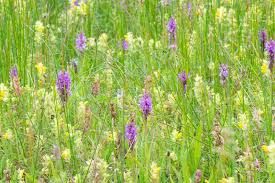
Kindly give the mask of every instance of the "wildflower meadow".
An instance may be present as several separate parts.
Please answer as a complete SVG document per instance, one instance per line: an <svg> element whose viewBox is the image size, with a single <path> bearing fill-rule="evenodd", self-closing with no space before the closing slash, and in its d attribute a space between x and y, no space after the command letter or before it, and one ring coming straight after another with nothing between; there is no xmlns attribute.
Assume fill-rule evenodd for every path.
<svg viewBox="0 0 275 183"><path fill-rule="evenodd" d="M147 183L261 183L266 182L275 183L275 62L275 0L269 0L22 0L0 0L0 182L13 183Z"/></svg>

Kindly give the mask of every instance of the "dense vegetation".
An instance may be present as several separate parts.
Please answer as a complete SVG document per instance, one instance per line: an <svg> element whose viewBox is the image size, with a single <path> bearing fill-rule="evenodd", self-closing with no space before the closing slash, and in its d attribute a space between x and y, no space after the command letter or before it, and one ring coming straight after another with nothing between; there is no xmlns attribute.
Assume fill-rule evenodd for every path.
<svg viewBox="0 0 275 183"><path fill-rule="evenodd" d="M74 0L0 0L0 182L72 182L76 183L85 182L218 182L222 183L245 182L275 182L275 113L274 84L275 26L274 22L275 0L249 0L245 1L221 0Z"/></svg>

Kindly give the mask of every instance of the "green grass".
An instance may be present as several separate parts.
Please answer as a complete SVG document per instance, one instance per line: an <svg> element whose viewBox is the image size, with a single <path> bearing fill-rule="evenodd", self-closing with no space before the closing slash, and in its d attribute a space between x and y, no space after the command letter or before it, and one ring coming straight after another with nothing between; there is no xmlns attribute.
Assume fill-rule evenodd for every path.
<svg viewBox="0 0 275 183"><path fill-rule="evenodd" d="M88 0L79 7L86 6L85 12L71 6L69 1L43 0L0 0L0 82L8 88L9 94L4 102L0 86L0 182L153 182L231 182L268 182L275 182L275 152L272 143L275 139L274 98L274 70L265 74L261 70L262 65L268 61L267 53L262 51L258 34L260 30L265 29L268 35L268 40L275 38L275 26L274 22L275 4L274 0L228 1L190 1L192 5L190 17L188 13L187 2L183 0L170 0L170 5L162 5L159 0ZM72 79L71 94L63 105L56 87L57 73L62 70L67 70ZM139 101L145 90L151 95L153 102L153 110L146 121L139 107ZM176 20L177 27L176 36L177 49L169 49L167 24L172 15ZM137 128L137 141L133 149L129 148L128 140L125 136L125 127L131 120L135 121ZM75 43L77 36L82 31L87 38L95 38L96 46L90 46L82 53L77 50ZM14 65L18 69L21 92L17 95L9 73ZM220 64L228 64L229 75L224 86L220 81L219 70ZM186 94L177 75L184 70L189 74ZM130 49L124 52L120 44L131 31L134 42L129 41ZM38 21L43 23L44 28L40 41L36 41L39 32L35 26ZM108 36L107 46L102 48L100 45L103 32ZM42 76L35 66L41 62L47 69ZM78 73L73 72L72 59L77 59ZM223 6L226 12L219 21L217 13ZM263 111L258 120L255 116L255 111ZM202 174L200 181L195 179L200 169ZM96 86L100 88L96 95L93 90ZM263 151L263 145L268 146L268 152ZM197 81L200 76L202 83ZM244 123L244 128L239 126ZM259 161L259 167L255 166Z"/></svg>

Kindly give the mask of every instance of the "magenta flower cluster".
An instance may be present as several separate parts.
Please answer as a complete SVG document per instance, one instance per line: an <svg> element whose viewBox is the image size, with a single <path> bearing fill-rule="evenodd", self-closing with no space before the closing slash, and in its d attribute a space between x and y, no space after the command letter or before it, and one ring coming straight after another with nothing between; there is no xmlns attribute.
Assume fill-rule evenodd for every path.
<svg viewBox="0 0 275 183"><path fill-rule="evenodd" d="M229 72L227 64L221 64L220 67L220 75L219 73L220 77L220 80L223 85L225 84L229 74Z"/></svg>
<svg viewBox="0 0 275 183"><path fill-rule="evenodd" d="M171 17L168 22L167 27L168 32L169 36L169 44L170 48L174 48L172 49L176 48L176 29L177 27L175 19L172 17Z"/></svg>
<svg viewBox="0 0 275 183"><path fill-rule="evenodd" d="M136 142L137 134L137 128L134 121L131 121L130 123L126 125L125 132L125 136L128 141L129 141L129 145L131 149L133 149Z"/></svg>
<svg viewBox="0 0 275 183"><path fill-rule="evenodd" d="M178 78L182 84L184 88L184 92L186 92L187 86L188 75L187 74L184 70L183 72L182 72L178 74Z"/></svg>
<svg viewBox="0 0 275 183"><path fill-rule="evenodd" d="M272 72L274 64L275 56L275 41L273 40L271 40L267 42L265 46L265 49L268 54L269 58L269 68L271 72Z"/></svg>
<svg viewBox="0 0 275 183"><path fill-rule="evenodd" d="M15 66L13 67L12 67L10 71L10 75L11 79L16 78L18 78L18 70L16 66Z"/></svg>
<svg viewBox="0 0 275 183"><path fill-rule="evenodd" d="M86 42L87 40L84 34L85 33L81 33L77 36L76 41L76 47L79 52L83 52L86 48Z"/></svg>
<svg viewBox="0 0 275 183"><path fill-rule="evenodd" d="M60 71L58 74L57 80L56 82L56 86L60 97L62 101L62 102L66 102L68 99L68 97L71 93L71 79L69 73L65 71Z"/></svg>
<svg viewBox="0 0 275 183"><path fill-rule="evenodd" d="M152 109L152 100L149 94L145 92L141 99L140 100L140 107L142 111L145 118L146 120L148 116L151 113Z"/></svg>

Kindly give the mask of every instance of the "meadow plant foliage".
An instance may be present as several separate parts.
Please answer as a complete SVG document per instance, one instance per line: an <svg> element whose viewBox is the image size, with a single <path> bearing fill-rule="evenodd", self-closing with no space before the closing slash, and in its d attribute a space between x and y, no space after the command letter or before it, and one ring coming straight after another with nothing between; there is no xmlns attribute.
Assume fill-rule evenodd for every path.
<svg viewBox="0 0 275 183"><path fill-rule="evenodd" d="M196 183L275 182L275 108L274 89L275 29L274 22L275 0L252 0L248 1L218 0L82 0L0 0L0 161L0 182L54 182L58 183L107 182L153 182L192 182Z"/></svg>

